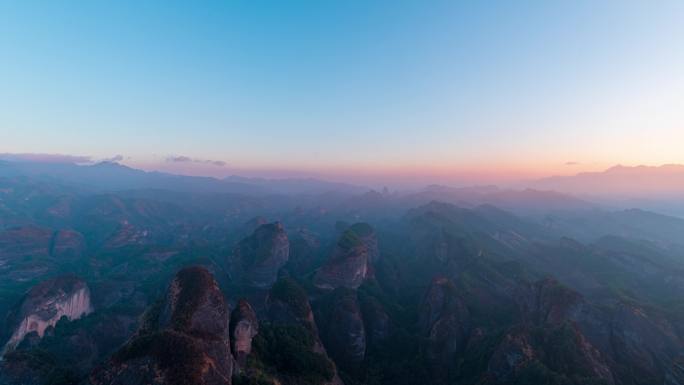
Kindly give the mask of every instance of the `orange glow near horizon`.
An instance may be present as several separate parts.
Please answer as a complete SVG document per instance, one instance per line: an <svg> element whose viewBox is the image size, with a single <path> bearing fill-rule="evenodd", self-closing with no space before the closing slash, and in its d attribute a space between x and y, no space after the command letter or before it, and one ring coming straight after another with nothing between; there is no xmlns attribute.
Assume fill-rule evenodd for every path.
<svg viewBox="0 0 684 385"><path fill-rule="evenodd" d="M311 177L345 182L358 183L421 184L443 183L480 184L508 183L559 175L572 175L582 172L602 171L616 164L600 163L585 164L577 162L530 162L450 165L452 164L428 165L419 165L373 166L357 167L333 165L327 167L301 166L296 168L259 166L257 167L228 165L224 167L217 167L201 162L172 163L164 162L142 162L130 161L125 163L132 167L150 171L157 171L189 175L220 177L235 175L250 177L283 178L302 178Z"/></svg>

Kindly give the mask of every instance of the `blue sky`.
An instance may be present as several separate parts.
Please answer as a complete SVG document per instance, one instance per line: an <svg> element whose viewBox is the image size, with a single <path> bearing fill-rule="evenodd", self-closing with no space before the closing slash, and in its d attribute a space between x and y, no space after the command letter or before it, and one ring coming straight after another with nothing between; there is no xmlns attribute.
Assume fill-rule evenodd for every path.
<svg viewBox="0 0 684 385"><path fill-rule="evenodd" d="M636 164L684 163L684 2L678 1L489 1L376 1L76 2L0 1L0 152L77 154L103 159L122 154L125 163L146 168L215 175L245 173L394 176L486 174L529 175L570 172L605 167L615 163Z"/></svg>

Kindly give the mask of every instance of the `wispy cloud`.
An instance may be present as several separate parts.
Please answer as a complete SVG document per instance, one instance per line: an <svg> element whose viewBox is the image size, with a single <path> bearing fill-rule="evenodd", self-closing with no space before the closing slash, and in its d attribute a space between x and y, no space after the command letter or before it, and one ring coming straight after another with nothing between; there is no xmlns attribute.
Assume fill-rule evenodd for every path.
<svg viewBox="0 0 684 385"><path fill-rule="evenodd" d="M219 160L203 159L193 158L186 156L179 155L181 156L173 155L175 156L169 156L166 158L166 162L173 163L195 163L206 164L215 166L220 167L224 167L228 164L225 161Z"/></svg>
<svg viewBox="0 0 684 385"><path fill-rule="evenodd" d="M575 166L580 165L580 163L575 161L569 161L565 163L565 166Z"/></svg>
<svg viewBox="0 0 684 385"><path fill-rule="evenodd" d="M192 162L193 160L192 158L185 156L170 156L166 158L166 161L172 163L179 163Z"/></svg>
<svg viewBox="0 0 684 385"><path fill-rule="evenodd" d="M119 154L109 158L102 159L101 161L106 162L120 162L126 159L123 155Z"/></svg>
<svg viewBox="0 0 684 385"><path fill-rule="evenodd" d="M84 156L61 154L24 153L0 153L0 159L12 161L37 162L56 163L75 163L79 164L86 163L90 163L94 160L89 156Z"/></svg>
<svg viewBox="0 0 684 385"><path fill-rule="evenodd" d="M218 160L206 160L205 163L220 167L224 167L228 164L224 161Z"/></svg>

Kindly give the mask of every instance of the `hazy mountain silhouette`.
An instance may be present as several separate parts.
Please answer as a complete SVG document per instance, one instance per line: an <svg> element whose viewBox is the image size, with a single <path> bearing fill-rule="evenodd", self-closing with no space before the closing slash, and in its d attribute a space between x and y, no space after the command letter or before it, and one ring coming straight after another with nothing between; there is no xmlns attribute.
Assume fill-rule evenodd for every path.
<svg viewBox="0 0 684 385"><path fill-rule="evenodd" d="M368 188L347 184L330 182L311 178L307 179L275 179L249 178L234 176L223 179L208 177L179 175L161 172L149 172L133 168L113 162L103 162L85 165L67 162L13 161L0 161L0 177L10 177L25 176L48 181L70 184L98 191L116 191L142 189L158 189L187 192L226 193L234 193L252 195L277 194L305 194L335 191L351 193L364 191Z"/></svg>
<svg viewBox="0 0 684 385"><path fill-rule="evenodd" d="M671 164L659 166L643 166L629 167L619 165L601 172L590 172L582 173L572 176L557 176L546 178L530 183L531 187L560 191L568 193L584 195L609 195L627 197L674 196L684 194L684 165Z"/></svg>

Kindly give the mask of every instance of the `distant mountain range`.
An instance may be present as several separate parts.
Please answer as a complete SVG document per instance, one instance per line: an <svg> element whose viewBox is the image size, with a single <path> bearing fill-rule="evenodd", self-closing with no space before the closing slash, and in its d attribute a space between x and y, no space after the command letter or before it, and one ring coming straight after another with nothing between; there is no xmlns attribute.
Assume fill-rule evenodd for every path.
<svg viewBox="0 0 684 385"><path fill-rule="evenodd" d="M546 178L530 183L529 187L554 190L579 195L608 195L628 197L679 196L684 192L684 165L671 164L659 166L644 166L628 167L619 165L601 172L590 172L582 173L572 176L557 176Z"/></svg>
<svg viewBox="0 0 684 385"><path fill-rule="evenodd" d="M560 192L528 188L520 190L500 188L496 186L480 186L457 188L437 185L433 185L420 192L408 196L407 198L415 203L430 201L440 201L458 204L465 207L484 204L493 205L513 211L527 213L572 210L590 210L596 208L596 204Z"/></svg>
<svg viewBox="0 0 684 385"><path fill-rule="evenodd" d="M597 208L640 208L671 215L684 216L684 165L667 165L656 167L642 166L634 167L616 166L602 172L590 172L569 176L556 176L525 183L518 189L508 189L491 186L454 187L433 185L418 190L391 193L387 190L382 193L372 191L370 187L311 178L272 179L231 176L221 179L210 177L179 175L153 171L149 172L108 161L92 164L80 164L69 162L55 162L36 160L0 160L0 178L26 177L51 184L77 187L80 191L111 192L131 190L162 190L186 193L213 193L263 197L273 195L281 196L335 194L341 197L353 197L349 210L362 209L366 213L385 208L396 208L424 204L433 200L453 203L467 208L487 203L521 214L541 214L551 211L578 210L589 210Z"/></svg>
<svg viewBox="0 0 684 385"><path fill-rule="evenodd" d="M572 176L556 176L542 179L525 184L525 186L536 189L557 191L573 195L587 200L616 208L640 208L667 214L684 217L684 165L670 164L659 166L644 166L628 167L619 165L601 172L590 172L582 173Z"/></svg>
<svg viewBox="0 0 684 385"><path fill-rule="evenodd" d="M86 165L71 163L62 163L31 161L14 161L0 160L0 177L17 177L22 176L69 184L97 191L115 191L149 189L157 189L198 193L230 193L252 195L285 194L318 194L328 192L360 193L369 190L365 187L314 179L266 179L232 176L224 179L196 176L188 176L159 172L149 172L129 167L113 162L103 162Z"/></svg>

